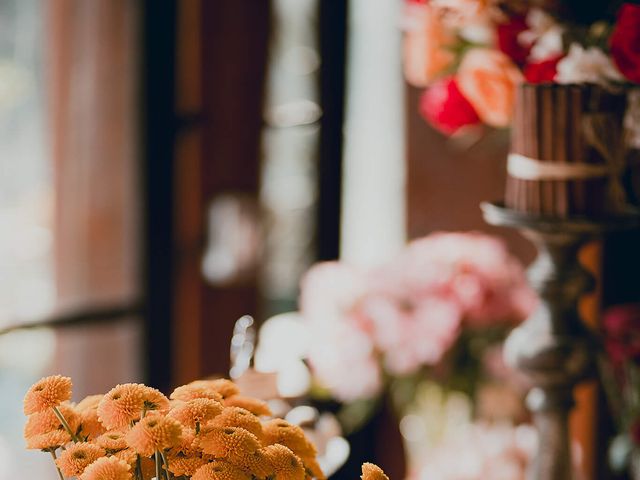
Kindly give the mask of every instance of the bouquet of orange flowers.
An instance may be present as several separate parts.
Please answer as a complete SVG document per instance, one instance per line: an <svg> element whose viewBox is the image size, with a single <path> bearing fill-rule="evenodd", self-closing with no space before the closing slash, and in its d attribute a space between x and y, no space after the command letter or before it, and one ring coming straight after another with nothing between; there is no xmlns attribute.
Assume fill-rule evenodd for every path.
<svg viewBox="0 0 640 480"><path fill-rule="evenodd" d="M24 431L27 447L49 453L53 457L60 479L75 477L81 480L151 480L189 479L198 480L300 480L325 478L316 459L316 449L299 426L272 417L267 402L241 395L237 386L228 379L201 380L176 388L168 398L158 390L141 384L125 384L116 386L105 395L91 395L77 404L71 403L72 383L70 378L58 375L43 378L30 388L24 399L24 411L28 418ZM363 464L363 480L389 480L380 468L372 464Z"/></svg>

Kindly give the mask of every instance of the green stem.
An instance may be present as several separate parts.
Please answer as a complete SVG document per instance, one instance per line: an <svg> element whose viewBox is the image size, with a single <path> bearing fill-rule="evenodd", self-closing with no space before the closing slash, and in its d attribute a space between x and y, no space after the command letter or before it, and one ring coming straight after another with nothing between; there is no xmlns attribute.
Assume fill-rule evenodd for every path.
<svg viewBox="0 0 640 480"><path fill-rule="evenodd" d="M49 451L52 457L54 462L54 466L55 466L59 476L60 480L65 480L63 475L56 463L57 458L54 449L50 449Z"/></svg>
<svg viewBox="0 0 640 480"><path fill-rule="evenodd" d="M166 457L164 452L160 450L160 454L166 469L165 474L167 478L167 480L171 480L172 476L171 472L169 470L169 464Z"/></svg>
<svg viewBox="0 0 640 480"><path fill-rule="evenodd" d="M161 480L160 473L160 458L159 453L156 449L155 456L155 466L156 476L156 480Z"/></svg>
<svg viewBox="0 0 640 480"><path fill-rule="evenodd" d="M63 414L60 411L57 406L53 406L53 410L56 416L59 420L65 429L69 434L70 435L72 440L76 443L78 442L78 439L74 432L71 429Z"/></svg>

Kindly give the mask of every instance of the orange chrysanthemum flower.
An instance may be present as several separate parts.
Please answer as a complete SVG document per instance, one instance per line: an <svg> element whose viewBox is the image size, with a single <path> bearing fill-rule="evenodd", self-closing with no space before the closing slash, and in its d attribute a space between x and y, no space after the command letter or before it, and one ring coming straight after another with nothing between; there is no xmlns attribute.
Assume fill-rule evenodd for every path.
<svg viewBox="0 0 640 480"><path fill-rule="evenodd" d="M137 461L138 455L132 448L126 448L115 452L111 455L123 461L129 465L133 469L135 466Z"/></svg>
<svg viewBox="0 0 640 480"><path fill-rule="evenodd" d="M271 409L265 401L255 398L238 395L234 395L225 399L224 402L225 406L235 406L243 408L255 415L260 416L271 416L272 414Z"/></svg>
<svg viewBox="0 0 640 480"><path fill-rule="evenodd" d="M361 480L389 480L388 476L384 472L381 468L374 464L370 463L364 463L362 466L362 473Z"/></svg>
<svg viewBox="0 0 640 480"><path fill-rule="evenodd" d="M216 460L199 468L193 475L191 480L251 480L251 477L245 473L239 468L229 463L222 460Z"/></svg>
<svg viewBox="0 0 640 480"><path fill-rule="evenodd" d="M263 450L257 450L257 451L233 462L237 466L253 477L262 480L273 476L275 472L269 457Z"/></svg>
<svg viewBox="0 0 640 480"><path fill-rule="evenodd" d="M208 459L203 458L195 443L196 436L194 431L188 430L183 430L183 434L180 442L169 451L167 455L169 465L169 469L175 476L190 476L194 474L197 469L208 462Z"/></svg>
<svg viewBox="0 0 640 480"><path fill-rule="evenodd" d="M80 479L83 480L132 480L131 467L126 462L112 456L113 457L104 457L100 458L86 468Z"/></svg>
<svg viewBox="0 0 640 480"><path fill-rule="evenodd" d="M276 480L304 480L306 476L306 472L303 463L299 457L293 453L290 449L283 445L276 444L265 447L262 450L268 458L274 470Z"/></svg>
<svg viewBox="0 0 640 480"><path fill-rule="evenodd" d="M24 430L24 437L27 438L36 435L44 434L56 430L63 430L64 428L62 424L52 409L30 415L27 420ZM70 403L66 402L58 406L59 411L63 415L69 426L74 433L78 430L80 423L80 418Z"/></svg>
<svg viewBox="0 0 640 480"><path fill-rule="evenodd" d="M98 415L104 426L108 429L117 429L127 426L132 422L140 419L144 411L152 411L167 412L170 406L169 401L160 391L141 384L123 384L115 387L103 397L98 406Z"/></svg>
<svg viewBox="0 0 640 480"><path fill-rule="evenodd" d="M195 429L197 425L204 425L222 412L224 408L221 403L215 400L207 398L198 398L184 402L182 401L177 401L169 412L168 416L172 417L185 426L190 428Z"/></svg>
<svg viewBox="0 0 640 480"><path fill-rule="evenodd" d="M76 405L76 409L78 412L82 412L88 409L97 409L100 402L104 395L100 394L90 395L86 397Z"/></svg>
<svg viewBox="0 0 640 480"><path fill-rule="evenodd" d="M138 454L133 449L129 448L114 453L113 457L117 458L128 464L133 472L137 467ZM153 458L145 457L140 457L140 464L144 480L155 478L155 462Z"/></svg>
<svg viewBox="0 0 640 480"><path fill-rule="evenodd" d="M202 386L206 386L217 392L225 399L234 395L239 394L239 389L235 383L228 379L224 378L218 378L220 379L208 380L200 380L192 382Z"/></svg>
<svg viewBox="0 0 640 480"><path fill-rule="evenodd" d="M97 408L104 395L90 395L76 405L76 410L80 416L81 428L80 435L87 440L93 440L107 431L106 429L102 424L99 419L97 412Z"/></svg>
<svg viewBox="0 0 640 480"><path fill-rule="evenodd" d="M315 457L300 457L308 473L310 473L312 477L318 480L326 480L326 477L319 464Z"/></svg>
<svg viewBox="0 0 640 480"><path fill-rule="evenodd" d="M30 436L26 438L27 449L46 450L56 449L70 442L72 437L64 430L55 430L46 433Z"/></svg>
<svg viewBox="0 0 640 480"><path fill-rule="evenodd" d="M171 393L170 398L173 400L188 401L201 398L210 399L220 402L223 400L222 395L215 390L206 385L202 385L197 382L192 382L192 383L178 387Z"/></svg>
<svg viewBox="0 0 640 480"><path fill-rule="evenodd" d="M315 458L317 452L315 447L307 438L303 430L298 426L281 419L273 419L263 424L264 441L266 445L279 444L286 446L301 458Z"/></svg>
<svg viewBox="0 0 640 480"><path fill-rule="evenodd" d="M71 400L72 388L71 378L58 375L43 378L34 384L27 392L24 398L24 414L29 415L35 413L42 412L48 409L59 406L62 402Z"/></svg>
<svg viewBox="0 0 640 480"><path fill-rule="evenodd" d="M236 427L208 427L202 431L197 439L197 444L202 451L215 457L229 459L233 461L239 461L244 457L253 453L260 448L260 442L253 434L242 428Z"/></svg>
<svg viewBox="0 0 640 480"><path fill-rule="evenodd" d="M157 451L163 451L177 445L180 441L182 433L182 428L179 422L172 418L163 416L157 413L150 413L133 427L126 435L126 440L129 446L143 456L150 456Z"/></svg>
<svg viewBox="0 0 640 480"><path fill-rule="evenodd" d="M112 432L107 432L95 439L95 443L110 453L114 453L118 451L126 449L128 445L125 438L125 433L116 431L110 431Z"/></svg>
<svg viewBox="0 0 640 480"><path fill-rule="evenodd" d="M71 445L61 453L60 457L55 461L62 474L69 477L82 475L86 468L98 459L106 455L106 451L97 445L85 442L79 442Z"/></svg>
<svg viewBox="0 0 640 480"><path fill-rule="evenodd" d="M199 468L208 463L208 460L203 458L200 456L187 456L180 454L178 455L168 456L169 470L174 476L192 476Z"/></svg>
<svg viewBox="0 0 640 480"><path fill-rule="evenodd" d="M248 431L261 440L263 436L262 429L262 424L257 417L245 409L238 407L225 407L221 414L214 418L211 423L211 426L222 427L239 427Z"/></svg>

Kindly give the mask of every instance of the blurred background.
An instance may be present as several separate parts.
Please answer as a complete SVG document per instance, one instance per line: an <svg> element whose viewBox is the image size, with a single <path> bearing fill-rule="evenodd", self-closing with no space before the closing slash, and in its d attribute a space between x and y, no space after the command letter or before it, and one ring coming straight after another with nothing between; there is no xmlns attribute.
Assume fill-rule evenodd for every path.
<svg viewBox="0 0 640 480"><path fill-rule="evenodd" d="M301 276L315 261L341 258L358 265L375 266L396 254L407 240L439 230L482 230L500 235L524 264L533 260L534 248L514 232L497 230L483 224L478 203L503 197L508 133L495 130L469 143L448 139L426 126L417 113L418 90L404 84L401 66L401 3L397 0L0 0L0 393L0 479L56 477L47 457L23 450L21 398L30 384L39 377L54 372L72 376L76 397L105 391L118 382L142 381L164 390L205 375L227 375L234 321L248 313L259 322L279 313L295 310ZM400 437L394 422L382 418L350 447L359 455L377 454L390 471L404 460L391 444ZM623 301L627 291L614 283L590 303ZM585 255L596 267L604 247L596 244ZM617 269L613 255L607 269Z"/></svg>

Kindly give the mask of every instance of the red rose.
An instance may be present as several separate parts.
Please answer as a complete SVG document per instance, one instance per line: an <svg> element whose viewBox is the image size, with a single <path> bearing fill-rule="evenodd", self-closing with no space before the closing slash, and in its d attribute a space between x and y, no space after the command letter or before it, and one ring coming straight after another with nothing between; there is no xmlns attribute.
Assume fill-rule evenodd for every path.
<svg viewBox="0 0 640 480"><path fill-rule="evenodd" d="M622 363L626 361L640 361L640 304L629 304L612 307L604 314L603 327L605 335L605 343L607 351L613 362L618 363Z"/></svg>
<svg viewBox="0 0 640 480"><path fill-rule="evenodd" d="M530 63L525 66L523 71L526 81L533 84L546 83L551 83L553 82L557 72L557 65L564 56L558 56L540 62Z"/></svg>
<svg viewBox="0 0 640 480"><path fill-rule="evenodd" d="M624 3L619 11L618 18L610 39L610 49L613 60L623 75L632 82L640 83L640 5Z"/></svg>
<svg viewBox="0 0 640 480"><path fill-rule="evenodd" d="M471 104L461 93L454 78L452 76L435 81L423 94L420 101L420 113L434 128L447 135L452 135L457 132L460 128L469 125L474 125L480 123L480 118Z"/></svg>
<svg viewBox="0 0 640 480"><path fill-rule="evenodd" d="M510 18L508 23L499 24L497 30L498 48L513 60L516 64L520 65L524 63L530 52L531 46L524 46L517 40L520 33L528 29L526 22L524 17L518 16Z"/></svg>

